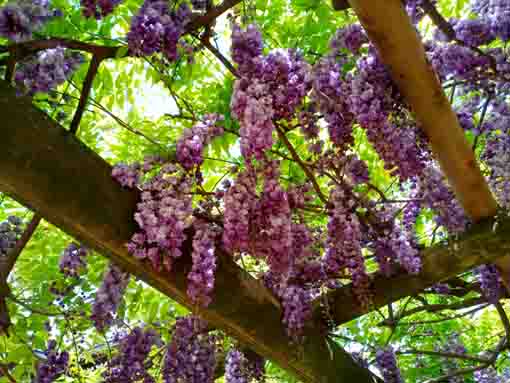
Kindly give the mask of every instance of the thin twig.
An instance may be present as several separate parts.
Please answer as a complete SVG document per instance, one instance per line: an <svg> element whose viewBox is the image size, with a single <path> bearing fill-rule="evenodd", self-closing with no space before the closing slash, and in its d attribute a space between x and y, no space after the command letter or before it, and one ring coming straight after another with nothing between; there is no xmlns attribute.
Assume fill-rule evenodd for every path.
<svg viewBox="0 0 510 383"><path fill-rule="evenodd" d="M315 190L319 198L326 204L329 202L322 192L318 183L313 173L308 167L301 159L291 143L290 142L283 131L282 131L278 125L275 125L278 135L285 145L291 154L292 157L296 163L300 166L307 176Z"/></svg>
<svg viewBox="0 0 510 383"><path fill-rule="evenodd" d="M395 316L395 320L398 321L405 317L413 315L417 313L425 311L431 313L447 310L457 310L474 306L486 303L484 298L480 297L471 298L450 304L430 304L432 305L425 304L412 308L408 310L404 310ZM386 320L378 324L381 325L387 325Z"/></svg>
<svg viewBox="0 0 510 383"><path fill-rule="evenodd" d="M157 141L152 138L148 136L144 133L130 126L130 125L114 114L102 105L92 98L91 97L91 102L99 109L117 122L121 126L132 133L140 136L144 138L148 141L162 149L163 145Z"/></svg>
<svg viewBox="0 0 510 383"><path fill-rule="evenodd" d="M456 90L456 85L453 85L452 88L450 95L450 104L453 104L455 94Z"/></svg>
<svg viewBox="0 0 510 383"><path fill-rule="evenodd" d="M37 314L44 316L51 317L64 316L64 312L52 312L31 306L25 302L15 297L14 295L10 294L8 297L10 300L28 310L32 313Z"/></svg>
<svg viewBox="0 0 510 383"><path fill-rule="evenodd" d="M164 116L174 119L180 119L192 121L195 121L195 119L193 116L189 116L180 114L176 114L178 115L168 113Z"/></svg>
<svg viewBox="0 0 510 383"><path fill-rule="evenodd" d="M7 63L5 75L5 82L6 80L9 84L10 83L14 80L14 76L16 64L16 58L12 55L7 58Z"/></svg>
<svg viewBox="0 0 510 383"><path fill-rule="evenodd" d="M458 353L423 350L409 349L411 350L407 350L397 351L396 354L404 355L408 354L419 355L425 355L438 356L448 358L467 360L480 362L483 363L489 363L489 359L477 356Z"/></svg>
<svg viewBox="0 0 510 383"><path fill-rule="evenodd" d="M510 322L508 317L504 309L502 303L498 302L493 305L495 306L497 310L504 328L505 328L505 331L507 339L510 340Z"/></svg>
<svg viewBox="0 0 510 383"><path fill-rule="evenodd" d="M217 48L212 45L208 39L200 39L200 41L204 47L208 49L235 77L239 77L239 76L236 70L232 64Z"/></svg>
<svg viewBox="0 0 510 383"><path fill-rule="evenodd" d="M9 46L10 57L18 61L23 59L28 56L38 52L38 51L60 47L91 53L93 55L103 58L115 58L118 54L119 49L124 48L120 46L108 46L93 44L71 39L54 37L45 39L27 41L15 44Z"/></svg>
<svg viewBox="0 0 510 383"><path fill-rule="evenodd" d="M489 93L486 99L482 109L480 119L477 125L477 133L478 133L474 140L472 149L474 152L476 148L478 143L478 140L480 136L480 130L484 121L488 107L490 103L492 97L492 93Z"/></svg>
<svg viewBox="0 0 510 383"><path fill-rule="evenodd" d="M419 321L407 322L400 322L399 325L403 325L412 326L430 324L442 323L443 322L457 319L471 315L479 311L484 309L490 305L486 304L483 304L471 310L450 317L448 316L444 317L440 319L430 320Z"/></svg>
<svg viewBox="0 0 510 383"><path fill-rule="evenodd" d="M468 374L484 369L490 366L490 364L486 363L479 365L462 369L456 370L450 373L446 374L434 379L430 379L424 382L425 383L436 383L445 382L449 381L449 379L454 377Z"/></svg>
<svg viewBox="0 0 510 383"><path fill-rule="evenodd" d="M438 383L447 381L452 377L464 375L487 368L488 367L495 362L498 356L501 352L507 345L506 336L500 340L500 341L493 353L492 357L488 361L477 366L470 367L462 369L456 370L447 374L434 379L429 379L424 383Z"/></svg>
<svg viewBox="0 0 510 383"><path fill-rule="evenodd" d="M152 138L148 136L144 133L134 128L124 121L119 117L114 114L92 97L90 97L90 101L93 106L113 119L122 127L134 134L142 137L153 144L163 148L163 145ZM68 96L72 98L77 100L80 98L70 95ZM72 82L69 82L77 89L78 89L77 85ZM87 109L87 111L94 113L95 111L91 109Z"/></svg>
<svg viewBox="0 0 510 383"><path fill-rule="evenodd" d="M241 0L226 0L217 6L213 8L208 12L204 15L196 18L187 25L186 30L188 33L192 31L196 30L201 27L209 25L217 18L227 11L235 6L241 2Z"/></svg>

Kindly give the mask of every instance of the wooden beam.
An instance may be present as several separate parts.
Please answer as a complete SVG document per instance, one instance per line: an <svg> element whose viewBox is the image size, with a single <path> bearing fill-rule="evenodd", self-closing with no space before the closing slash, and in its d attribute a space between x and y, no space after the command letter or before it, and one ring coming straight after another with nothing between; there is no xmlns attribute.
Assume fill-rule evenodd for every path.
<svg viewBox="0 0 510 383"><path fill-rule="evenodd" d="M432 150L463 208L471 219L476 222L482 219L494 216L497 212L498 206L479 168L473 151L469 144L437 76L427 59L424 47L416 30L406 12L401 0L348 0L391 73L394 81L408 103L429 140ZM506 287L510 292L510 257L497 259L496 263L501 270Z"/></svg>
<svg viewBox="0 0 510 383"><path fill-rule="evenodd" d="M490 263L500 258L510 256L510 218L505 218L498 221L488 220L476 224L459 238L453 240L446 245L438 245L424 250L421 255L423 263L422 270L419 275L413 275L402 272L395 276L390 278L377 274L373 280L374 295L372 306L368 309L371 311L402 298L416 294L436 283L447 280L463 272L481 264ZM349 284L331 293L328 298L332 318L336 324L340 325L367 313L357 302ZM321 314L321 308L317 306L315 314L318 318Z"/></svg>
<svg viewBox="0 0 510 383"><path fill-rule="evenodd" d="M348 0L391 73L394 80L428 138L433 152L467 214L475 221L492 216L496 213L497 205L479 168L473 151L467 141L464 133L435 73L427 59L424 47L400 0Z"/></svg>
<svg viewBox="0 0 510 383"><path fill-rule="evenodd" d="M310 324L305 344L296 346L291 344L281 324L281 312L261 294L264 290L261 284L239 268L228 255L220 256L213 302L207 309L200 310L192 306L186 295L186 274L190 267L189 242L183 249L185 254L170 273L157 273L147 263L139 261L128 253L125 245L135 229L133 215L138 197L138 192L123 189L111 178L111 167L100 157L43 113L32 106L30 99L16 96L15 91L4 82L0 82L0 113L2 117L2 138L0 142L0 188L40 214L49 221L111 259L121 267L173 299L198 313L215 327L223 330L257 353L272 360L305 383L330 383L344 381L371 383L376 381L369 371L357 365L349 355L335 343L329 342L319 323Z"/></svg>

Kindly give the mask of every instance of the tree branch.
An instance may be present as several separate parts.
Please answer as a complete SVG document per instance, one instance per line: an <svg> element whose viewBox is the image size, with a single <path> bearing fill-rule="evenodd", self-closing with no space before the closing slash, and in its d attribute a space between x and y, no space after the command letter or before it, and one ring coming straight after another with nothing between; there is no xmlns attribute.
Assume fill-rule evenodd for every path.
<svg viewBox="0 0 510 383"><path fill-rule="evenodd" d="M10 83L14 80L14 76L16 63L16 59L11 55L12 56L7 57L6 68L5 76L5 80Z"/></svg>
<svg viewBox="0 0 510 383"><path fill-rule="evenodd" d="M36 229L42 218L41 216L36 213L32 218L14 247L5 260L0 258L0 264L2 264L2 267L0 267L0 278L5 281L12 270L19 256L32 236Z"/></svg>
<svg viewBox="0 0 510 383"><path fill-rule="evenodd" d="M418 321L406 322L397 323L400 325L414 326L418 325L433 324L441 323L447 321L457 319L471 315L475 313L488 307L490 305L487 303L481 304L474 308L470 310L450 317L446 316L439 319Z"/></svg>
<svg viewBox="0 0 510 383"><path fill-rule="evenodd" d="M408 102L429 139L433 151L466 213L475 221L495 215L497 211L497 204L479 169L474 154L467 141L462 129L437 77L427 59L423 45L402 4L399 0L390 0L383 2L373 2L369 0L348 0L392 74L393 79ZM495 262L502 273L505 285L510 292L510 257L505 257ZM434 8L427 7L429 11L440 25L448 24ZM411 66L408 59L411 55L414 59Z"/></svg>
<svg viewBox="0 0 510 383"><path fill-rule="evenodd" d="M188 33L196 30L201 27L209 25L217 18L221 15L241 2L241 0L224 0L221 4L213 8L204 15L196 18L191 23L187 25L186 29Z"/></svg>
<svg viewBox="0 0 510 383"><path fill-rule="evenodd" d="M479 298L472 298L450 304L441 304L423 305L404 311L400 313L394 318L396 322L404 318L415 314L421 312L425 311L429 313L433 313L446 310L457 310L466 308L482 304L486 302L484 298L477 297Z"/></svg>
<svg viewBox="0 0 510 383"><path fill-rule="evenodd" d="M215 47L214 47L208 39L200 39L200 41L204 47L208 49L235 77L239 77L239 76L236 70L230 61Z"/></svg>
<svg viewBox="0 0 510 383"><path fill-rule="evenodd" d="M125 46L108 46L88 43L70 39L54 37L46 39L28 41L9 45L7 48L14 63L24 58L41 50L50 49L58 47L62 47L87 52L97 57L101 60L110 58L118 58L121 50L125 49ZM185 34L190 33L213 22L216 18L220 16L231 8L238 4L242 0L225 0L223 3L213 8L206 14L195 18L187 25ZM122 57L127 56L127 52L119 56Z"/></svg>
<svg viewBox="0 0 510 383"><path fill-rule="evenodd" d="M427 59L424 47L400 0L389 0L382 2L374 2L370 0L349 0L350 4L358 16L360 21L378 50L384 62L388 67L395 83L415 114L417 120L427 136L433 152L454 190L456 196L469 217L475 222L496 215L498 206L480 170L473 152L467 141L466 137L433 69ZM496 261L497 266L501 270L506 287L510 290L510 257L504 257ZM409 57L413 57L412 65L410 66Z"/></svg>
<svg viewBox="0 0 510 383"><path fill-rule="evenodd" d="M102 58L96 55L93 55L83 85L78 105L70 125L70 132L74 134L76 133L79 127L92 87L94 79L98 71Z"/></svg>
<svg viewBox="0 0 510 383"><path fill-rule="evenodd" d="M487 97L482 108L480 119L477 126L478 134L475 138L473 143L472 150L475 151L477 146L480 135L480 133L486 114L489 105L492 98L492 93L487 96Z"/></svg>
<svg viewBox="0 0 510 383"><path fill-rule="evenodd" d="M462 369L456 370L447 374L434 379L429 379L424 383L438 383L448 381L448 379L457 376L465 375L473 372L487 368L496 361L501 351L507 346L507 342L506 338L502 338L497 346L489 360L482 364L475 366Z"/></svg>
<svg viewBox="0 0 510 383"><path fill-rule="evenodd" d="M35 314L39 314L40 315L50 317L62 316L66 315L62 312L53 312L38 308L30 306L29 304L15 297L15 296L11 294L7 297L15 303L21 306L31 312Z"/></svg>
<svg viewBox="0 0 510 383"><path fill-rule="evenodd" d="M277 130L278 135L285 145L291 154L293 159L302 169L311 183L317 195L322 202L326 204L328 203L328 199L324 195L312 171L308 167L301 159L292 144L288 139L285 134L279 126L275 123L276 132Z"/></svg>
<svg viewBox="0 0 510 383"><path fill-rule="evenodd" d="M466 375L486 368L490 366L490 364L486 363L479 365L456 370L447 374L446 374L434 379L430 379L424 382L427 383L443 383L449 381L449 379L457 376Z"/></svg>
<svg viewBox="0 0 510 383"><path fill-rule="evenodd" d="M41 215L34 214L30 223L28 224L23 233L16 243L15 247L10 252L7 257L0 257L0 333L9 336L8 330L11 324L11 322L7 306L6 299L10 294L10 290L7 281L8 277L14 266L19 256L35 231L41 219Z"/></svg>
<svg viewBox="0 0 510 383"><path fill-rule="evenodd" d="M334 10L345 10L350 8L350 5L348 1L346 0L332 0L332 5Z"/></svg>
<svg viewBox="0 0 510 383"><path fill-rule="evenodd" d="M437 356L447 358L459 359L487 363L489 359L471 355L463 354L448 352L433 351L425 350L418 350L413 349L409 350L397 351L396 354L404 355L408 354L417 355L424 355Z"/></svg>
<svg viewBox="0 0 510 383"><path fill-rule="evenodd" d="M63 38L53 37L48 39L34 40L11 44L8 48L11 56L15 61L19 61L30 55L38 52L38 51L60 47L76 50L89 53L101 59L113 58L117 57L119 50L125 48L122 46L107 46L83 42L71 39Z"/></svg>
<svg viewBox="0 0 510 383"><path fill-rule="evenodd" d="M123 128L134 134L142 137L151 143L159 147L163 145L152 138L141 131L134 128L126 122L119 117L114 114L101 104L94 99L93 97L89 97L90 100L93 106L114 120L118 124ZM70 81L71 85L77 89L78 89L77 85ZM79 100L80 98L69 95L69 97L74 99ZM95 110L89 109L86 111L95 112Z"/></svg>
<svg viewBox="0 0 510 383"><path fill-rule="evenodd" d="M497 302L494 306L495 306L498 312L501 321L505 330L506 336L509 341L510 341L510 322L508 317L501 302Z"/></svg>

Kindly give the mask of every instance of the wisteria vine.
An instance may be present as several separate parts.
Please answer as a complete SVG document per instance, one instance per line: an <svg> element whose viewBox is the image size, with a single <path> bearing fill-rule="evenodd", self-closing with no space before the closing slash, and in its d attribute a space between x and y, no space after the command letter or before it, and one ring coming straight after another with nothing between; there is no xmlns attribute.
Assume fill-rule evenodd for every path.
<svg viewBox="0 0 510 383"><path fill-rule="evenodd" d="M331 39L327 53L312 63L306 53L296 49L266 49L261 29L252 23L244 27L233 23L231 56L236 69L227 125L222 114L207 114L184 128L173 152L167 157L147 157L143 163L115 164L111 176L124 187L137 190L140 196L134 217L138 229L126 246L132 256L148 262L159 272L170 272L176 261L190 254L187 293L193 304L205 308L213 302L215 277L219 257L230 256L243 267L246 259L257 268L257 273L282 305L282 321L291 340L302 341L316 298L348 282L363 310L371 305L374 272L390 277L395 273L419 274L422 266L419 250L423 243L416 234L418 220L431 213L435 232L440 227L444 236L462 233L470 223L428 147L428 142L378 52L359 23L340 28ZM495 41L507 43L510 38L510 3L502 0L470 2L471 18L448 20L454 34L453 38L438 30L425 42L427 55L441 82L462 95L454 104L461 126L480 155L489 184L502 208L510 207L510 109L508 105L510 62L508 51ZM173 5L165 1L145 0L132 19L126 39L130 56L162 55L168 62L175 62L188 49L184 38L193 13L186 1ZM178 318L165 351L163 377L165 382L213 382L218 341L199 317ZM83 55L59 46L29 55L16 65L14 80L21 93L32 95L51 91L66 82L84 61ZM163 347L157 332L138 327L119 341L118 354L104 374L106 381L152 380L148 356L153 346ZM0 35L14 43L26 41L60 13L44 0L31 1L9 1L0 10ZM130 276L115 265L110 265L93 302L91 319L98 330L104 332L112 325ZM207 145L229 133L239 136L240 165L228 172L212 191L205 190L202 180ZM253 363L239 350L231 349L226 358L226 383L242 383L262 379L261 362ZM496 305L505 293L500 273L493 263L475 269L483 298ZM67 370L68 354L56 352L56 342L49 342L46 361L40 363L37 378L39 382L51 382ZM87 250L73 243L64 250L59 266L63 274L75 277L84 269ZM402 382L394 350L390 347L377 351L375 361L386 382ZM0 224L0 255L7 256L21 233L22 220L11 216ZM371 178L374 161L384 175L400 184L394 195L403 199L393 207ZM122 0L81 0L82 14L87 17L102 18L112 13ZM421 1L406 1L406 9L416 26L426 14ZM497 373L489 368L474 372L476 382L498 381ZM360 139L377 160L371 160L357 152ZM431 291L446 295L451 292L448 284L436 284ZM291 167L299 168L299 183L287 176ZM317 219L307 226L307 214L316 214ZM192 1L195 9L203 9L203 2ZM297 141L305 144L299 150L294 147Z"/></svg>

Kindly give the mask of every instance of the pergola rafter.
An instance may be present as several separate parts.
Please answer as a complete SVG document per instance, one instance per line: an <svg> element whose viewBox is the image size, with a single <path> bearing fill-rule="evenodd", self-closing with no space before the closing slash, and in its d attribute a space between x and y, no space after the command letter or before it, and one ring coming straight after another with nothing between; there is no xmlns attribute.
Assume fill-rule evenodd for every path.
<svg viewBox="0 0 510 383"><path fill-rule="evenodd" d="M333 7L338 10L352 8L390 71L393 79L414 113L417 120L429 139L433 152L450 182L458 199L466 212L475 223L496 215L498 206L479 168L473 151L466 139L464 133L435 73L427 60L424 47L400 0L373 1L369 0L333 0ZM501 236L492 228L499 227L487 222L474 229L474 234L467 233L464 240L455 240L450 249L441 246L425 250L423 254L423 270L416 276L402 274L392 278L377 276L373 283L375 294L372 310L403 297L417 293L423 289L483 263L495 262L502 271L507 289L510 285L510 252L504 240L510 233ZM356 307L354 311L349 310L355 301L349 285L332 293L330 297L334 320L338 324L344 323L364 313L360 307ZM510 228L506 219L499 228L504 231ZM494 246L493 240L499 243ZM448 256L445 252L452 252Z"/></svg>
<svg viewBox="0 0 510 383"><path fill-rule="evenodd" d="M349 2L392 75L393 80L411 108L420 127L427 136L432 150L442 169L449 181L459 201L468 215L475 221L488 217L494 216L497 210L497 204L479 168L473 151L469 144L437 76L427 59L424 47L418 34L400 0L373 1L369 0L349 0Z"/></svg>
<svg viewBox="0 0 510 383"><path fill-rule="evenodd" d="M474 226L460 237L451 241L447 245L441 244L421 251L422 264L422 270L417 276L402 272L391 277L376 274L372 284L374 294L371 305L368 310L360 306L357 302L350 285L345 286L332 292L328 297L331 317L336 324L340 325L378 308L408 296L414 295L439 282L447 280L463 272L485 263L492 263L506 257L510 256L510 219L506 218L498 220L486 220ZM316 307L316 316L322 315L321 308Z"/></svg>
<svg viewBox="0 0 510 383"><path fill-rule="evenodd" d="M111 178L111 167L104 160L42 112L33 107L30 98L16 96L14 90L3 81L0 85L0 112L5 120L2 127L4 139L0 140L0 189L40 214L49 221L109 258L121 267L179 303L197 312L213 326L223 330L254 351L274 361L304 382L336 383L339 377L361 383L372 383L378 380L367 370L355 363L348 353L326 337L326 333L319 322L310 323L304 345L293 345L285 332L278 307L267 298L268 293L263 285L237 266L228 255L220 253L212 304L205 310L193 306L186 294L186 275L190 268L190 243L185 244L183 257L177 262L170 273L155 271L150 264L139 260L129 254L125 245L135 229L133 215L138 197L138 192L123 189Z"/></svg>
<svg viewBox="0 0 510 383"><path fill-rule="evenodd" d="M427 135L434 153L443 171L450 182L459 201L466 212L474 222L496 215L498 206L478 166L473 150L468 143L454 111L442 88L437 76L427 60L424 47L416 30L406 12L401 0L374 1L366 0L348 0L371 39L378 49L394 80L413 111L418 122ZM502 257L494 261L501 270L506 287L510 290L510 257Z"/></svg>
<svg viewBox="0 0 510 383"><path fill-rule="evenodd" d="M302 346L292 346L280 322L282 312L267 297L269 293L260 283L241 269L225 254L220 254L213 303L206 309L193 308L186 294L186 275L190 267L190 243L185 244L184 255L170 273L160 273L128 254L125 244L134 231L133 214L139 193L122 189L111 177L111 167L95 153L33 106L30 99L16 97L15 91L3 82L0 86L0 111L4 119L3 138L0 142L0 188L63 230L88 244L123 268L176 301L198 312L214 326L224 330L249 348L274 361L304 382L330 383L351 380L358 383L367 383L379 381L369 371L357 365L348 354L335 343L329 341L318 314L308 326L306 341ZM463 206L474 221L493 216L497 206L479 170L474 157L440 84L426 59L423 46L400 1L396 0L334 0L335 9L342 9L351 6L358 16L391 72L395 81L430 140L432 148ZM416 293L433 284L456 275L477 265L502 259L510 254L510 244L506 239L510 234L510 220L506 219L495 225L491 222L480 223L458 240L425 250L422 254L424 267L421 273L415 276L401 274L391 279L377 276L374 281L376 293L372 309ZM333 319L340 324L364 314L347 286L330 295Z"/></svg>

